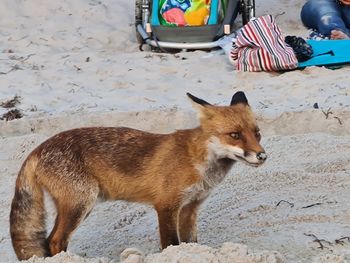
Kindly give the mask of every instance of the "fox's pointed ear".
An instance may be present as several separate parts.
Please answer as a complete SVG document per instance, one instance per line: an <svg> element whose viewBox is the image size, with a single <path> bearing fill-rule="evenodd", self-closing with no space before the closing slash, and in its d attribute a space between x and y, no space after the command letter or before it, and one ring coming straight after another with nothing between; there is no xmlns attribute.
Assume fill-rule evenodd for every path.
<svg viewBox="0 0 350 263"><path fill-rule="evenodd" d="M245 92L239 91L237 92L233 95L230 105L232 105L230 106L240 103L247 104L248 106L248 101L244 93Z"/></svg>
<svg viewBox="0 0 350 263"><path fill-rule="evenodd" d="M189 93L187 93L187 95L191 100L193 107L197 110L199 118L202 119L210 119L212 115L211 112L211 104L201 99L196 97Z"/></svg>
<svg viewBox="0 0 350 263"><path fill-rule="evenodd" d="M209 103L199 98L198 98L193 95L189 93L186 93L187 95L192 101L193 102L200 105L204 107L210 105Z"/></svg>

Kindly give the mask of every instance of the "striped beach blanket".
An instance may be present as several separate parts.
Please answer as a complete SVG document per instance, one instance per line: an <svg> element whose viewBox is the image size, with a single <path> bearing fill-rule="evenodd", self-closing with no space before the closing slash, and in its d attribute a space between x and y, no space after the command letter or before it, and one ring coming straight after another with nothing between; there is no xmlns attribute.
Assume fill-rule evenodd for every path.
<svg viewBox="0 0 350 263"><path fill-rule="evenodd" d="M236 69L240 71L281 71L294 69L298 67L298 62L292 48L286 44L283 37L280 29L277 25L273 16L269 15L265 15L252 20L249 22L238 32L236 40L233 44L230 55L232 59L236 64Z"/></svg>

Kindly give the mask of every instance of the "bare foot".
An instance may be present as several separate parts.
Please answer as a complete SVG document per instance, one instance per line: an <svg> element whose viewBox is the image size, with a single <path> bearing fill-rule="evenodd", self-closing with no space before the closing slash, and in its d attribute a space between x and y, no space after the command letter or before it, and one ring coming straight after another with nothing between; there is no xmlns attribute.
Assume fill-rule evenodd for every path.
<svg viewBox="0 0 350 263"><path fill-rule="evenodd" d="M330 38L333 40L349 39L349 36L343 32L339 30L333 30L332 29Z"/></svg>

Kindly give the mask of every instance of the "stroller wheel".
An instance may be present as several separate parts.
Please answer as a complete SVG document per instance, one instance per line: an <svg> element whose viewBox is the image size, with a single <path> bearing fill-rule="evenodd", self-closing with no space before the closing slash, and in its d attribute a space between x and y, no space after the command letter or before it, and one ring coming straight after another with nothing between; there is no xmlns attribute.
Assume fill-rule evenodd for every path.
<svg viewBox="0 0 350 263"><path fill-rule="evenodd" d="M240 3L240 11L242 15L242 21L243 25L244 25L249 22L251 18L255 17L255 0L241 0Z"/></svg>
<svg viewBox="0 0 350 263"><path fill-rule="evenodd" d="M148 23L148 20L150 12L150 5L149 0L135 0L135 21L136 39L137 41L140 45L144 43L144 41L137 29L137 26L140 25L144 28L145 28L147 23Z"/></svg>

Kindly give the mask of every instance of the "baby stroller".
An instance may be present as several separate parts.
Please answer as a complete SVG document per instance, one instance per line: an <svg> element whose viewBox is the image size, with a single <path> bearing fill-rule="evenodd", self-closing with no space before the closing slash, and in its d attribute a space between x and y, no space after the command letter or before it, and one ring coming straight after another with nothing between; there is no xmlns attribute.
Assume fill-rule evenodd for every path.
<svg viewBox="0 0 350 263"><path fill-rule="evenodd" d="M251 18L255 16L255 0L135 0L135 23L137 40L141 46L145 43L155 48L162 49L211 49L219 46L219 39L225 35L233 33L234 29L234 21L240 13L242 17L242 25L246 24Z"/></svg>

